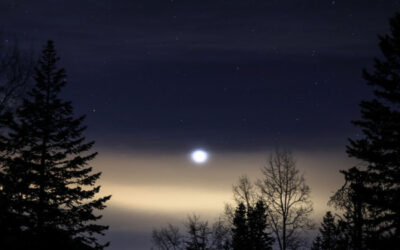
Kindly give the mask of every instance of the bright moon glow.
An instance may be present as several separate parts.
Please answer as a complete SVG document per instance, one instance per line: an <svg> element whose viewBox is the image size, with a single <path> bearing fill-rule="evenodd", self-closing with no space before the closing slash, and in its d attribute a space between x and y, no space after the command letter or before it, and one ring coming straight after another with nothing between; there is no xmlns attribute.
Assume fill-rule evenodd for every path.
<svg viewBox="0 0 400 250"><path fill-rule="evenodd" d="M192 152L191 155L192 160L196 163L201 164L207 161L208 157L208 153L202 150L196 150Z"/></svg>

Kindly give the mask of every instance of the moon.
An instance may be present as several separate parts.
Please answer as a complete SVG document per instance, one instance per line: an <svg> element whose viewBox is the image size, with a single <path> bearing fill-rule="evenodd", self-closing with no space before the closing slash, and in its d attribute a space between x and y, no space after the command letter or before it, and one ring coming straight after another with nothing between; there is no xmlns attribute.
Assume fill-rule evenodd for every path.
<svg viewBox="0 0 400 250"><path fill-rule="evenodd" d="M191 157L192 161L198 164L202 164L206 162L208 159L208 153L205 151L200 149L196 149L198 150L194 150L191 154Z"/></svg>

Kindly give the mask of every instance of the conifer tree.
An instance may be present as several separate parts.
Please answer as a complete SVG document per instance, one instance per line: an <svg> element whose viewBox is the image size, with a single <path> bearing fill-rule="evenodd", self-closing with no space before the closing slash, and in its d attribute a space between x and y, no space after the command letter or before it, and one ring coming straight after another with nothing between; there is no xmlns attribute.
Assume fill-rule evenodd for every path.
<svg viewBox="0 0 400 250"><path fill-rule="evenodd" d="M261 200L256 203L255 207L249 207L246 211L246 206L241 202L236 209L235 214L233 221L232 236L232 246L233 250L268 250L272 249L272 245L274 240L267 231L268 227L267 220L267 212L264 204Z"/></svg>
<svg viewBox="0 0 400 250"><path fill-rule="evenodd" d="M312 244L311 250L323 250L321 241L322 241L321 237L319 234L314 240Z"/></svg>
<svg viewBox="0 0 400 250"><path fill-rule="evenodd" d="M254 250L272 250L272 245L274 240L267 231L268 224L267 223L267 213L265 204L260 199L256 204L254 208L250 208L247 214L248 219L249 237L250 243L252 246L252 248L247 248Z"/></svg>
<svg viewBox="0 0 400 250"><path fill-rule="evenodd" d="M328 211L324 217L319 230L322 237L322 248L327 250L331 250L335 249L336 243L337 232L337 228L334 217L330 211Z"/></svg>
<svg viewBox="0 0 400 250"><path fill-rule="evenodd" d="M110 196L96 198L100 188L96 183L102 173L93 173L92 168L88 164L98 153L90 151L95 142L87 142L83 134L86 128L82 124L84 116L74 118L72 103L61 100L59 96L60 92L66 83L66 75L64 69L58 69L56 64L59 59L56 54L53 42L49 41L43 51L35 71L35 85L16 113L15 117L4 122L7 134L0 137L0 148L2 153L0 159L2 176L0 189L7 203L7 210L15 219L9 226L16 232L12 250L19 245L21 249L103 249L107 244L99 244L96 234L102 235L108 227L94 223L102 216L94 214L95 210L102 210Z"/></svg>
<svg viewBox="0 0 400 250"><path fill-rule="evenodd" d="M366 177L365 172L361 171L356 168L352 168L346 171L342 171L345 177L346 182L331 198L330 203L334 205L338 209L343 211L343 215L338 222L338 228L340 235L339 244L343 247L340 249L348 249L342 246L352 247L351 248L357 250L371 249L370 241L368 242L369 235L371 234L371 229L368 224L368 220L373 217L373 214L368 211L366 202L368 194L366 191L365 182Z"/></svg>
<svg viewBox="0 0 400 250"><path fill-rule="evenodd" d="M316 249L332 250L336 250L341 249L338 246L339 233L338 226L336 222L334 217L330 211L328 211L323 218L323 221L319 229L319 234L316 238L313 243L313 248Z"/></svg>
<svg viewBox="0 0 400 250"><path fill-rule="evenodd" d="M368 229L367 236L363 241L370 249L388 249L400 243L400 126L400 14L396 14L394 18L390 19L391 34L379 37L381 50L383 55L383 59L375 59L374 71L370 73L364 69L364 78L370 86L374 87L374 99L361 102L361 119L353 122L357 127L361 128L364 136L359 139L350 139L347 148L348 155L361 161L363 166L354 168L344 172L348 182L352 183L354 179L359 179L360 175L364 180L363 184L362 197L369 214L365 221ZM362 225L355 225L361 228Z"/></svg>
<svg viewBox="0 0 400 250"><path fill-rule="evenodd" d="M249 241L248 238L249 232L247 222L246 213L246 209L243 203L240 203L237 208L234 215L232 233L233 231L232 242L232 246L233 250L246 250L248 246Z"/></svg>

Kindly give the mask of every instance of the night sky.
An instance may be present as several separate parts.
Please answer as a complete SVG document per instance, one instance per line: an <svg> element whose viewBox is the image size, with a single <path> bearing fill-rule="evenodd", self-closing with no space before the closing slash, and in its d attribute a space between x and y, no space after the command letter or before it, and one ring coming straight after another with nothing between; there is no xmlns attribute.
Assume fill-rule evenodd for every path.
<svg viewBox="0 0 400 250"><path fill-rule="evenodd" d="M186 215L195 212L210 220L222 213L224 204L231 199L231 186L242 173L256 178L271 148L278 146L292 150L313 192L316 222L321 218L330 195L343 182L338 170L350 167L354 163L344 154L347 137L357 137L359 131L349 122L359 117L358 102L371 96L371 90L361 78L362 67L371 68L375 56L380 56L377 35L388 33L388 20L400 7L400 1L384 0L240 0L156 0L39 0L0 0L0 28L4 42L12 42L17 39L21 48L32 48L38 56L46 40L53 39L61 59L60 66L67 68L68 84L63 93L64 98L73 102L76 114L87 114L87 137L96 141L96 149L101 153L92 165L102 172L103 193L114 195L104 213L104 221L111 226L105 239L111 241L110 250L137 250L150 249L151 228L185 220ZM190 161L188 154L195 148L202 148L210 152L210 161L200 167Z"/></svg>

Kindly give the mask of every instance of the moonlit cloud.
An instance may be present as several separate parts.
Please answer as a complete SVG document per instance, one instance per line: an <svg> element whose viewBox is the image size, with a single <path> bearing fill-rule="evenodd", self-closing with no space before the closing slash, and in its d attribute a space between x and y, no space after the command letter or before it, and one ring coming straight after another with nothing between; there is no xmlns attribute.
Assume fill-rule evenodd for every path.
<svg viewBox="0 0 400 250"><path fill-rule="evenodd" d="M146 232L150 233L152 228L163 226L166 222L184 221L187 215L194 213L200 214L203 218L213 220L223 213L224 204L232 202L232 186L242 174L246 174L253 180L260 178L260 169L265 163L270 151L244 152L213 152L213 160L201 168L196 167L187 157L186 153L159 153L155 155L143 152L139 154L132 152L116 153L111 150L102 149L102 153L94 163L97 169L103 171L102 181L102 194L113 194L107 214L113 218L122 211L129 217L136 218L122 223L124 226L109 217L105 216L105 220L111 222L111 230L118 230L122 229L129 232ZM344 151L337 149L329 152L292 150L299 168L305 175L306 180L311 188L315 211L313 215L314 219L319 220L328 208L327 203L329 198L342 182L342 177L338 170L347 168L353 164L345 155ZM157 215L158 220L154 220L153 215ZM141 222L137 223L137 217Z"/></svg>

